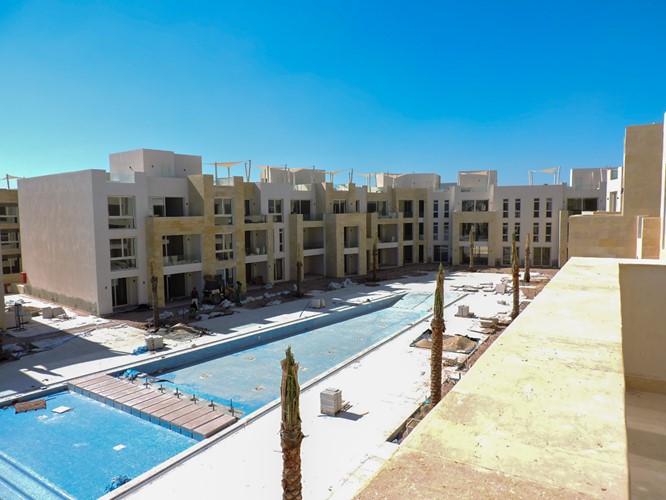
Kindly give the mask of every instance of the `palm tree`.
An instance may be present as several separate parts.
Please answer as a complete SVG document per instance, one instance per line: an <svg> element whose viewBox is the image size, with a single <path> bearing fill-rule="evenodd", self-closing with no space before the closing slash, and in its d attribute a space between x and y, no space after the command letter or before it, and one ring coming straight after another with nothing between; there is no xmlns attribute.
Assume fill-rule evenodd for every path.
<svg viewBox="0 0 666 500"><path fill-rule="evenodd" d="M282 373L281 390L281 425L280 432L283 461L283 473L282 478L283 500L302 500L301 454L300 456L301 443L304 436L301 431L301 422L299 404L300 387L298 381L298 370L299 366L295 361L290 347L288 347L285 354L285 358L281 362Z"/></svg>
<svg viewBox="0 0 666 500"><path fill-rule="evenodd" d="M372 279L373 283L377 283L377 263L378 253L377 240L376 237L373 243L372 256Z"/></svg>
<svg viewBox="0 0 666 500"><path fill-rule="evenodd" d="M303 294L301 285L302 283L302 269L303 265L302 260L302 253L299 248L297 252L296 273L297 274L296 279L296 291L295 293L297 297L301 297Z"/></svg>
<svg viewBox="0 0 666 500"><path fill-rule="evenodd" d="M158 298L158 279L154 272L154 259L150 259L150 272L151 276L150 280L152 293L153 317L154 328L156 331L159 327L159 321Z"/></svg>
<svg viewBox="0 0 666 500"><path fill-rule="evenodd" d="M512 310L511 315L512 320L518 316L519 312L519 266L518 257L517 240L517 236L514 232L512 242L512 276L513 298L513 306Z"/></svg>
<svg viewBox="0 0 666 500"><path fill-rule="evenodd" d="M530 245L530 235L528 232L525 248L525 269L523 279L525 282L529 283L531 279L530 272L530 258L531 254Z"/></svg>
<svg viewBox="0 0 666 500"><path fill-rule="evenodd" d="M444 269L441 263L440 263L436 279L436 288L435 292L433 318L431 322L431 380L430 384L431 394L430 396L431 408L437 405L441 399L443 334L445 330L445 326L443 317L444 299Z"/></svg>
<svg viewBox="0 0 666 500"><path fill-rule="evenodd" d="M470 256L469 267L469 271L472 272L474 271L474 252L475 248L474 243L474 231L470 229L469 236L469 242Z"/></svg>

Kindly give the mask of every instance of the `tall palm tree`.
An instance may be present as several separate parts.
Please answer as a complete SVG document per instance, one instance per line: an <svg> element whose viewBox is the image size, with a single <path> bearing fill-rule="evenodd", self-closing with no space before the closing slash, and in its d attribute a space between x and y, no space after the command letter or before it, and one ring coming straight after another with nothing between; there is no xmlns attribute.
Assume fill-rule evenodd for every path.
<svg viewBox="0 0 666 500"><path fill-rule="evenodd" d="M530 243L530 235L528 232L525 248L525 269L523 279L525 282L529 283L531 279L530 272L530 258L531 254Z"/></svg>
<svg viewBox="0 0 666 500"><path fill-rule="evenodd" d="M377 267L378 253L377 240L376 237L373 243L372 256L372 280L375 284L377 281Z"/></svg>
<svg viewBox="0 0 666 500"><path fill-rule="evenodd" d="M299 406L300 389L298 381L298 365L295 360L290 347L288 347L285 354L285 358L281 362L282 373L281 388L281 425L280 432L283 461L283 473L282 478L283 500L302 500L302 495L301 454L300 456L301 443L304 436L301 431L300 404Z"/></svg>
<svg viewBox="0 0 666 500"><path fill-rule="evenodd" d="M475 248L474 241L474 231L470 229L469 236L469 246L470 252L469 271L472 272L474 271L474 252Z"/></svg>
<svg viewBox="0 0 666 500"><path fill-rule="evenodd" d="M442 362L443 334L445 330L445 326L443 317L444 299L444 269L441 263L440 263L436 279L436 288L435 292L433 318L431 322L431 380L430 384L431 394L430 396L431 408L437 405L441 399L442 373Z"/></svg>
<svg viewBox="0 0 666 500"><path fill-rule="evenodd" d="M512 320L518 316L519 312L519 264L518 257L517 240L517 236L514 232L512 242L512 276L513 298L513 306L512 310L511 315Z"/></svg>
<svg viewBox="0 0 666 500"><path fill-rule="evenodd" d="M158 297L158 279L154 272L154 266L155 264L154 259L150 258L150 272L151 276L150 279L152 295L153 315L153 320L154 328L156 331L159 327L159 320Z"/></svg>

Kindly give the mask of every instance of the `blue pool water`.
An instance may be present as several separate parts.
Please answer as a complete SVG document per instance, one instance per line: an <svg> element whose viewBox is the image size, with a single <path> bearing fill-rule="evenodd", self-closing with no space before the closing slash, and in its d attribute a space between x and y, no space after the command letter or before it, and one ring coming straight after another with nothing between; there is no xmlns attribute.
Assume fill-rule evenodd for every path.
<svg viewBox="0 0 666 500"><path fill-rule="evenodd" d="M286 348L290 346L299 365L299 381L301 385L383 339L425 316L432 307L432 294L408 294L391 307L263 345L157 375L163 385L177 387L182 391L226 405L232 400L234 408L242 410L246 416L279 397L281 376L280 361L284 356ZM458 295L451 294L447 299L447 303Z"/></svg>
<svg viewBox="0 0 666 500"><path fill-rule="evenodd" d="M193 445L196 441L88 398L70 392L64 392L45 397L48 409L16 414L12 408L0 412L0 499L34 498L43 499L72 497L79 499L97 498L105 493L105 489L115 476L123 475L134 478ZM67 405L73 410L60 414L53 413L52 409Z"/></svg>

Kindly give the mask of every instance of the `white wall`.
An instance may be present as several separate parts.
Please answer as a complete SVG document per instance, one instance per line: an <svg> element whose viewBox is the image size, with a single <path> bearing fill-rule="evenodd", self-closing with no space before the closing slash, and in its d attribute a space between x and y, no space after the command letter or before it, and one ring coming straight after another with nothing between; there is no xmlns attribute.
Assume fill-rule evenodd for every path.
<svg viewBox="0 0 666 500"><path fill-rule="evenodd" d="M69 305L88 309L96 303L99 289L97 263L100 242L95 235L95 213L102 203L106 208L106 199L102 196L93 197L93 183L95 178L106 179L107 173L98 169L23 179L18 180L19 196L19 212L21 216L21 235L23 266L28 275L28 283L31 289L42 290L47 294L53 291L53 298Z"/></svg>

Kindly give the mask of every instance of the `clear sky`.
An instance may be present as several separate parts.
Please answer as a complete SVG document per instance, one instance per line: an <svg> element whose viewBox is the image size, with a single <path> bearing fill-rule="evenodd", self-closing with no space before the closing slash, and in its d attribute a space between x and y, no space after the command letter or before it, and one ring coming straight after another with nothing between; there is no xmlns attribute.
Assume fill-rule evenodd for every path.
<svg viewBox="0 0 666 500"><path fill-rule="evenodd" d="M565 181L568 168L613 166L622 164L624 129L626 125L662 122L666 108L666 4L663 0L523 2L473 1L248 1L146 1L0 0L0 174L28 176L91 168L108 169L108 153L140 148L163 149L203 156L204 162L252 159L254 165L314 166L328 170L354 169L355 173L384 172L437 172L444 181L455 181L457 170L498 169L501 185L527 184L529 170L562 166Z"/></svg>

